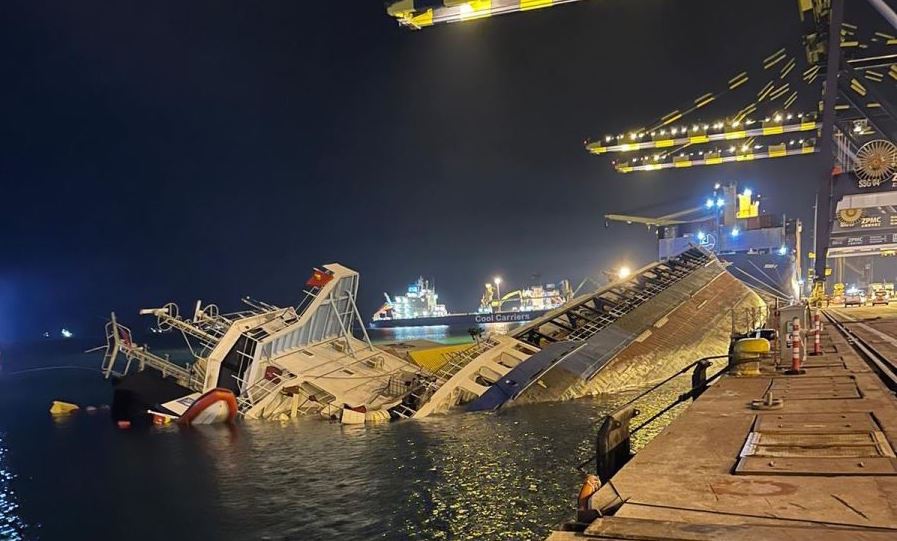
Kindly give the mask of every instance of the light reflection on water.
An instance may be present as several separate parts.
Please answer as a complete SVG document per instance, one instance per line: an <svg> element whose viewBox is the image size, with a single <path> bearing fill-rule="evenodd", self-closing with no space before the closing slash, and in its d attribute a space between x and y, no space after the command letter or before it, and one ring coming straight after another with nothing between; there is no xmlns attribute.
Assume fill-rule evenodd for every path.
<svg viewBox="0 0 897 541"><path fill-rule="evenodd" d="M18 541L24 539L25 526L19 514L16 496L11 486L14 476L6 464L6 458L7 450L5 446L5 434L0 433L0 539L12 541Z"/></svg>
<svg viewBox="0 0 897 541"><path fill-rule="evenodd" d="M574 497L583 479L575 465L593 456L595 425L604 415L636 393L538 405L510 407L495 414L462 413L370 426L343 426L312 418L288 422L246 421L233 430L219 426L184 432L173 426L131 432L116 431L106 417L82 412L54 423L46 412L51 399L98 405L112 394L109 385L93 373L72 371L0 379L0 427L7 435L0 439L0 517L0 539L53 539L82 540L126 538L130 541L194 538L297 540L338 539L544 539L557 524L572 517ZM639 404L643 412L636 424L667 404L688 386L688 378ZM657 423L634 438L638 447L663 426ZM92 366L100 360L79 356L68 360ZM60 364L58 358L50 357L44 362Z"/></svg>
<svg viewBox="0 0 897 541"><path fill-rule="evenodd" d="M472 338L468 332L468 327L440 325L433 326L409 327L401 327L377 329L372 329L368 331L372 341L378 343L417 340L429 340L449 344L471 342ZM521 323L492 323L478 326L487 333L505 334L522 324Z"/></svg>

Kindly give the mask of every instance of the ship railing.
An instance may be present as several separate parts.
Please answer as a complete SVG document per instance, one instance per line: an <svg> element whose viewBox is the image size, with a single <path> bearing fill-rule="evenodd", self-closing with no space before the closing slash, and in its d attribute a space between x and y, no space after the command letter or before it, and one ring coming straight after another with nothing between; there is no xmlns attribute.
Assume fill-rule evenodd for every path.
<svg viewBox="0 0 897 541"><path fill-rule="evenodd" d="M711 383L725 373L727 366L731 366L731 356L727 354L704 357L682 368L665 379L643 391L592 425L598 427L594 455L576 466L581 472L589 464L594 463L596 472L602 483L607 483L625 464L632 457L630 437L688 400L696 400L708 387ZM678 394L674 401L653 414L634 428L630 429L630 422L642 413L636 406L639 401L682 376L691 373L691 387L683 393ZM708 377L708 371L716 361L728 360L729 365L721 367L716 373Z"/></svg>
<svg viewBox="0 0 897 541"><path fill-rule="evenodd" d="M206 375L206 369L207 359L197 359L197 361L190 365L191 379L191 387L200 391L204 390Z"/></svg>
<svg viewBox="0 0 897 541"><path fill-rule="evenodd" d="M143 371L147 365L161 373L163 377L172 377L181 385L192 389L192 373L189 369L173 362L166 357L161 357L152 353L144 346L139 346L135 344L129 344L121 343L118 348L125 356L128 362L124 371L119 375L126 375L133 360L138 361L138 371Z"/></svg>
<svg viewBox="0 0 897 541"><path fill-rule="evenodd" d="M445 355L446 363L433 374L437 380L430 385L436 384L434 390L450 379L466 366L472 361L487 351L499 345L499 342L488 336L481 339L471 347Z"/></svg>
<svg viewBox="0 0 897 541"><path fill-rule="evenodd" d="M256 405L260 403L272 394L280 390L285 382L296 376L284 368L274 364L268 365L277 369L262 377L252 384L246 387L237 399L238 405L238 409L241 414L245 414ZM241 386L245 383L245 380L233 376Z"/></svg>
<svg viewBox="0 0 897 541"><path fill-rule="evenodd" d="M623 285L622 291L614 290L614 293L623 299L608 311L607 315L601 314L599 322L589 322L578 328L569 335L568 340L586 340L595 334L650 300L673 285L679 282L701 266L709 258L701 257L693 260L685 258L675 263L668 262L665 267L651 270L657 277L642 284L628 282Z"/></svg>
<svg viewBox="0 0 897 541"><path fill-rule="evenodd" d="M317 297L320 292L321 288L320 286L313 286L308 289L304 291L305 295L300 302L295 308L296 313L299 317L306 311L311 304L313 300Z"/></svg>
<svg viewBox="0 0 897 541"><path fill-rule="evenodd" d="M172 361L166 357L161 357L150 352L146 346L141 346L133 342L131 330L127 327L118 323L113 312L110 320L106 326L106 351L102 362L101 369L107 379L112 375L121 377L128 374L135 360L139 371L143 371L147 365L157 370L165 377L172 377L182 386L194 389L191 370ZM125 356L125 365L121 372L115 371L115 365L119 352Z"/></svg>
<svg viewBox="0 0 897 541"><path fill-rule="evenodd" d="M435 391L430 386L433 382L432 376L424 376L423 380L414 380L402 396L401 402L389 410L400 418L409 418L415 415L421 406L426 403Z"/></svg>
<svg viewBox="0 0 897 541"><path fill-rule="evenodd" d="M468 348L445 355L447 361L440 369L431 374L424 371L418 374L412 375L412 379L391 378L387 388L387 392L393 392L392 396L402 396L402 402L390 409L391 413L400 418L410 418L447 382L472 361L487 351L499 345L499 342L487 336Z"/></svg>
<svg viewBox="0 0 897 541"><path fill-rule="evenodd" d="M403 397L414 391L423 382L433 377L422 371L415 373L402 371L398 374L394 374L390 376L384 388L380 393L384 396L394 398Z"/></svg>

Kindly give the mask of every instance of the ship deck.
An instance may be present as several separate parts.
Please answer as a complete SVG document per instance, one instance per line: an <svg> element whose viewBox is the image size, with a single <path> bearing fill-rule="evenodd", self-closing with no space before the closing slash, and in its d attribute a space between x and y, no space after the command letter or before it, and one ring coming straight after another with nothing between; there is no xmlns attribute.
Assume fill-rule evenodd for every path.
<svg viewBox="0 0 897 541"><path fill-rule="evenodd" d="M618 496L623 503L612 515L597 519L583 532L554 532L550 541L581 539L700 540L720 539L785 540L874 540L897 539L897 462L892 451L897 445L897 399L835 327L826 324L823 335L823 356L807 356L806 375L786 376L769 362L762 365L760 377L722 377L598 491L597 500ZM884 355L897 360L897 306L831 310L831 314L847 323ZM787 446L766 448L775 451L742 457L751 434L759 434L760 441L791 441ZM771 411L751 410L750 401L762 398L770 388L784 401L782 409ZM870 453L851 448L857 438L877 432L886 439ZM827 452L818 452L819 446L826 446Z"/></svg>

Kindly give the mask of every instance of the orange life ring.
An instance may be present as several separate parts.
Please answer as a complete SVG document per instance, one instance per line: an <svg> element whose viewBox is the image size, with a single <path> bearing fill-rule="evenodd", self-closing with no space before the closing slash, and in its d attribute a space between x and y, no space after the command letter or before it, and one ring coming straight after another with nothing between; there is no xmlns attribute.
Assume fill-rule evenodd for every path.
<svg viewBox="0 0 897 541"><path fill-rule="evenodd" d="M590 503L589 501L593 494L597 492L600 486L600 481L596 475L589 474L587 475L578 497L578 510L583 511L588 510Z"/></svg>
<svg viewBox="0 0 897 541"><path fill-rule="evenodd" d="M184 425L192 425L197 418L209 408L219 403L223 403L227 409L226 416L221 420L227 423L232 423L236 416L238 410L235 396L233 392L227 389L220 388L216 388L208 391L195 400L178 420L178 423Z"/></svg>

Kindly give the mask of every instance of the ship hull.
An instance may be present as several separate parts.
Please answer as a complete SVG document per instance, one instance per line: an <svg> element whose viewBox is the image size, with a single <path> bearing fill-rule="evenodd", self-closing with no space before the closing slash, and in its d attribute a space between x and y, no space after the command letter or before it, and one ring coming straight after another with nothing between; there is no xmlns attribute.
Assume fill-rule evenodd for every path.
<svg viewBox="0 0 897 541"><path fill-rule="evenodd" d="M739 253L719 254L717 258L730 265L728 269L733 276L760 293L776 297L795 298L799 296L798 282L799 278L797 266L794 256L790 254L782 255L774 253L760 254Z"/></svg>
<svg viewBox="0 0 897 541"><path fill-rule="evenodd" d="M517 311L490 313L476 313L454 314L438 317L429 317L406 319L390 319L374 320L369 323L369 328L374 329L433 326L472 326L492 324L496 323L503 324L528 322L544 314L549 310L533 310L531 311Z"/></svg>

